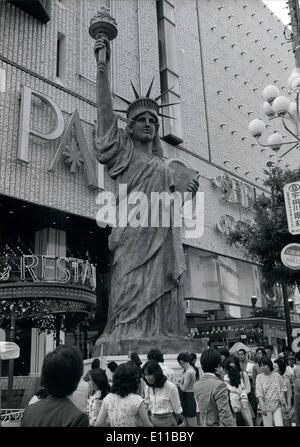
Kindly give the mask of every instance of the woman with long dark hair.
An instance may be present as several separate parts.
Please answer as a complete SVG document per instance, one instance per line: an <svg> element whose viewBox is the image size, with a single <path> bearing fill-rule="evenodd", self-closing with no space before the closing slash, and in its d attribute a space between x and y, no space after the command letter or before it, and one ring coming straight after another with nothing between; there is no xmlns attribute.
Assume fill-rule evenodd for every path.
<svg viewBox="0 0 300 447"><path fill-rule="evenodd" d="M115 371L113 377L112 393L108 394L104 399L97 419L94 425L97 426L106 426L108 418L111 427L122 427L153 426L147 414L144 400L141 396L137 394L138 387L140 382L138 376L136 367L128 362L129 363L121 364Z"/></svg>
<svg viewBox="0 0 300 447"><path fill-rule="evenodd" d="M159 427L169 427L176 426L183 421L181 404L177 387L171 382L167 378L164 374L158 362L151 360L146 363L142 368L144 380L148 386L145 389L145 399L151 414L151 420L154 426Z"/></svg>
<svg viewBox="0 0 300 447"><path fill-rule="evenodd" d="M95 423L99 413L103 400L110 391L110 387L106 373L103 369L97 368L99 369L91 369L89 374L90 376L91 386L94 393L89 397L88 402L88 410L89 422L92 427Z"/></svg>
<svg viewBox="0 0 300 447"><path fill-rule="evenodd" d="M291 413L292 407L292 393L293 395L291 382L289 377L286 373L286 370L287 366L285 360L282 358L277 358L279 359L275 360L273 365L274 367L274 371L279 373L283 380L286 391L283 391L286 404L286 406L284 402L282 405L282 409L284 426L291 426L292 412Z"/></svg>
<svg viewBox="0 0 300 447"><path fill-rule="evenodd" d="M182 379L178 382L178 386L180 394L182 408L186 426L190 426L193 427L197 425L196 413L197 411L196 403L193 391L193 388L196 382L196 373L194 369L190 363L190 355L187 351L178 355L177 360L179 364L183 370Z"/></svg>
<svg viewBox="0 0 300 447"><path fill-rule="evenodd" d="M240 368L239 361L236 357L232 357L225 360L223 365L226 372L224 379L228 389L229 393L231 406L236 417L237 426L244 425L243 421L249 426L253 426L253 421L248 399L247 391L249 392L250 387L249 380L245 383L244 375Z"/></svg>

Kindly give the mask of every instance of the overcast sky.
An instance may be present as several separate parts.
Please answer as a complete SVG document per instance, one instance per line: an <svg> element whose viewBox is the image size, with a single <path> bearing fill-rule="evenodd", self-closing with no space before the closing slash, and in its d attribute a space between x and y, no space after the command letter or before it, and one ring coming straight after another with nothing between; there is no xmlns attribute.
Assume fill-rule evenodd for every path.
<svg viewBox="0 0 300 447"><path fill-rule="evenodd" d="M284 24L288 24L290 22L290 18L288 15L289 9L288 9L286 0L263 0L268 6L271 10L273 10L276 15L281 19Z"/></svg>

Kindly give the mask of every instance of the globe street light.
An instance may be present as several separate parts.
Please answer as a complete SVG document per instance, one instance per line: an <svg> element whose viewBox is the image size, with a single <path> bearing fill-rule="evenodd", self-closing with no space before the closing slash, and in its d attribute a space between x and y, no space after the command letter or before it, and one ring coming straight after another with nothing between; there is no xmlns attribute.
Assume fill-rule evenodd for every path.
<svg viewBox="0 0 300 447"><path fill-rule="evenodd" d="M260 139L266 128L266 125L264 121L260 119L255 119L250 122L248 129L251 135L256 138L257 142L261 147L270 148L277 153L283 145L287 145L292 146L280 157L283 157L293 149L299 145L300 141L300 112L299 108L300 82L300 69L296 67L293 71L287 82L287 86L295 96L295 100L291 101L286 96L280 95L280 92L277 86L273 85L269 85L263 90L262 95L264 101L262 109L269 121L276 119L280 120L285 130L289 135L290 141L284 141L285 136L283 136L276 131L269 136L266 142L262 142Z"/></svg>

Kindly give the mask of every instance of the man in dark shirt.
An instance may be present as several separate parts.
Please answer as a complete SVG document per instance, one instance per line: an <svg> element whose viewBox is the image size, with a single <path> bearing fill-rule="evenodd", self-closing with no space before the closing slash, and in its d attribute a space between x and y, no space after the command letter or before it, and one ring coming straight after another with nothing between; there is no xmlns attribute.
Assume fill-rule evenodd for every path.
<svg viewBox="0 0 300 447"><path fill-rule="evenodd" d="M44 360L42 368L41 381L42 385L48 390L49 396L29 406L24 413L21 424L22 427L73 427L77 426L85 427L89 426L88 416L77 408L68 397L75 391L83 372L83 363L81 353L76 347L64 345L59 345L54 351L47 354Z"/></svg>

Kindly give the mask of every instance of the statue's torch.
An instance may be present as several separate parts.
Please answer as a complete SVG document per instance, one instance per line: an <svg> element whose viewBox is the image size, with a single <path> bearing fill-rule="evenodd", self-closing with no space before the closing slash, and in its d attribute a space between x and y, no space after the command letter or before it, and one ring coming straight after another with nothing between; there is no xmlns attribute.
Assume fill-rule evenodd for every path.
<svg viewBox="0 0 300 447"><path fill-rule="evenodd" d="M118 36L117 24L114 18L110 14L109 8L102 7L95 17L92 18L90 23L89 32L92 38L96 40L100 37L104 37L110 41L114 40ZM104 71L106 64L106 46L99 51L98 58L99 70Z"/></svg>

